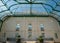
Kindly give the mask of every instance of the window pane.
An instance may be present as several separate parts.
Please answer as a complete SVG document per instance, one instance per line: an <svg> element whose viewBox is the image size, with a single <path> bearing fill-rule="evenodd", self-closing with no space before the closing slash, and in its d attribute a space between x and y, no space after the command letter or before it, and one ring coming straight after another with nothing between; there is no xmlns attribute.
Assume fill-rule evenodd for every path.
<svg viewBox="0 0 60 43"><path fill-rule="evenodd" d="M16 31L19 31L20 27L20 24L17 24L16 27Z"/></svg>
<svg viewBox="0 0 60 43"><path fill-rule="evenodd" d="M32 31L32 25L30 23L28 26L28 31Z"/></svg>
<svg viewBox="0 0 60 43"><path fill-rule="evenodd" d="M8 9L4 6L3 6L1 7L0 8L0 12Z"/></svg>
<svg viewBox="0 0 60 43"><path fill-rule="evenodd" d="M14 14L20 15L20 14L24 15L22 14L26 15L25 14L27 15L28 14L29 16L30 12L30 4L20 4L22 5L18 5L11 7L10 11L11 10Z"/></svg>
<svg viewBox="0 0 60 43"><path fill-rule="evenodd" d="M27 1L23 0L16 0L17 2L22 3L27 3Z"/></svg>
<svg viewBox="0 0 60 43"><path fill-rule="evenodd" d="M40 24L40 27L41 31L44 31L44 24Z"/></svg>

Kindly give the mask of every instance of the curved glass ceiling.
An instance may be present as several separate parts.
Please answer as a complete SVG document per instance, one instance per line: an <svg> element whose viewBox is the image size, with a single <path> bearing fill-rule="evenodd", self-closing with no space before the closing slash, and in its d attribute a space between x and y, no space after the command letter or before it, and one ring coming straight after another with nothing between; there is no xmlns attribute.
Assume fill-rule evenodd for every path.
<svg viewBox="0 0 60 43"><path fill-rule="evenodd" d="M0 19L2 20L5 16L10 15L50 15L56 18L60 21L60 0L1 0L0 3Z"/></svg>

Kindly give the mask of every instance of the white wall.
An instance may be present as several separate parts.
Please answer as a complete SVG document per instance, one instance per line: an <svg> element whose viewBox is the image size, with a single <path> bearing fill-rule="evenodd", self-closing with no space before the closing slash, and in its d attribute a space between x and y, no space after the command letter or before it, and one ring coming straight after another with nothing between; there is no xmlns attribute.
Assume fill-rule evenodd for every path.
<svg viewBox="0 0 60 43"><path fill-rule="evenodd" d="M60 31L60 27L58 23L54 18L48 17L12 17L10 18L5 21L4 22L2 27L1 34L4 35L2 33L6 32L4 33L6 33L6 37L15 37L15 34L18 33L22 36L20 37L23 38L27 40L28 38L28 24L32 24L32 39L38 38L41 34L41 33L45 33L45 37L52 37L56 40L58 41L60 37L60 33L59 35ZM17 33L16 28L16 24L20 24L21 27L19 31ZM45 28L44 32L41 31L39 26L41 25L39 24L44 24L44 30ZM54 33L57 33L58 35L58 39L56 39Z"/></svg>

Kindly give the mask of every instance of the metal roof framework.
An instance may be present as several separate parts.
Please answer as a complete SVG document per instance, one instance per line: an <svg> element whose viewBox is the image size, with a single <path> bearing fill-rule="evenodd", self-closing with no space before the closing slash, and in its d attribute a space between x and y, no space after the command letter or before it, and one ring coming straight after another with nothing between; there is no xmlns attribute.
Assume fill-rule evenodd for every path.
<svg viewBox="0 0 60 43"><path fill-rule="evenodd" d="M8 18L10 16L41 16L39 17L44 16L50 16L56 18L54 19L58 19L56 20L60 22L60 0L0 0L0 22L1 20L0 24L2 24L2 21L6 20L6 18Z"/></svg>

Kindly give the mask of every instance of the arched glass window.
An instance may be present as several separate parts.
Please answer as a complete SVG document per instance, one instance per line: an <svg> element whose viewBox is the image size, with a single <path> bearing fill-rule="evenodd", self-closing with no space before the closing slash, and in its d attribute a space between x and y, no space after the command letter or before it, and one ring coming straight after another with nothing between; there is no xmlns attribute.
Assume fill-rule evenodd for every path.
<svg viewBox="0 0 60 43"><path fill-rule="evenodd" d="M32 31L32 25L30 23L28 26L28 31Z"/></svg>
<svg viewBox="0 0 60 43"><path fill-rule="evenodd" d="M44 24L40 24L40 27L41 31L44 31Z"/></svg>
<svg viewBox="0 0 60 43"><path fill-rule="evenodd" d="M20 27L20 24L17 24L16 27L16 31L19 31Z"/></svg>
<svg viewBox="0 0 60 43"><path fill-rule="evenodd" d="M5 16L9 16L7 15L11 16L10 15L14 16L17 15L15 16L21 15L23 16L28 15L32 15L30 14L35 15L41 16L39 15L44 16L51 16L55 18L59 21L60 21L60 0L0 0L0 19L3 20ZM8 11L8 9L9 9L9 10ZM6 15L6 13L7 13L7 14Z"/></svg>

